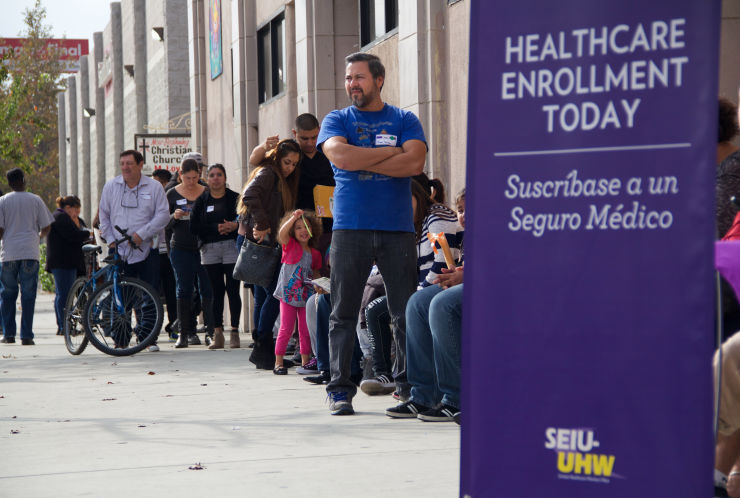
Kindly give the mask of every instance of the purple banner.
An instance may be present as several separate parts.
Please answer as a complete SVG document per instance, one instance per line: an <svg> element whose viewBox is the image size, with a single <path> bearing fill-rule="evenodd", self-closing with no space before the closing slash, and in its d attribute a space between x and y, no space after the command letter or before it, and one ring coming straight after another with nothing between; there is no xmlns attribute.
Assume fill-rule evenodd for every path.
<svg viewBox="0 0 740 498"><path fill-rule="evenodd" d="M714 306L713 265L714 201L720 2L687 0L620 1L565 0L561 1L471 2L471 19L468 170L463 380L461 495L473 497L703 497L711 494L713 461L711 367Z"/></svg>

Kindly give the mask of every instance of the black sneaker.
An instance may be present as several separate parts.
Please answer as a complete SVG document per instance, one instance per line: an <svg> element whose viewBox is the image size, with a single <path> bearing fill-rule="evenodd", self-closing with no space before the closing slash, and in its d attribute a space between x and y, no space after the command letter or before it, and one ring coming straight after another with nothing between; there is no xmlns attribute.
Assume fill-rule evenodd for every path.
<svg viewBox="0 0 740 498"><path fill-rule="evenodd" d="M395 389L396 385L393 379L386 375L380 375L375 377L364 380L360 384L360 389L366 394L371 396L374 395L384 395L392 393Z"/></svg>
<svg viewBox="0 0 740 498"><path fill-rule="evenodd" d="M412 401L408 401L386 410L386 415L393 418L416 418L419 413L430 410L430 408Z"/></svg>
<svg viewBox="0 0 740 498"><path fill-rule="evenodd" d="M2 337L4 338L0 339L0 343L11 344L15 343L15 337Z"/></svg>
<svg viewBox="0 0 740 498"><path fill-rule="evenodd" d="M459 414L459 409L452 406L440 403L433 408L418 414L418 418L427 422L449 422L454 421L455 414Z"/></svg>
<svg viewBox="0 0 740 498"><path fill-rule="evenodd" d="M353 415L354 411L352 405L351 400L346 392L329 392L328 396L330 400L330 409L331 415L335 415L339 416L346 415Z"/></svg>
<svg viewBox="0 0 740 498"><path fill-rule="evenodd" d="M328 384L331 379L331 374L327 371L321 371L318 375L314 376L309 376L303 377L303 380L313 384L319 385Z"/></svg>
<svg viewBox="0 0 740 498"><path fill-rule="evenodd" d="M187 344L193 346L202 344L197 334L193 334L189 336L188 335Z"/></svg>
<svg viewBox="0 0 740 498"><path fill-rule="evenodd" d="M24 345L35 345L35 343L33 339L23 338L21 340L21 344Z"/></svg>

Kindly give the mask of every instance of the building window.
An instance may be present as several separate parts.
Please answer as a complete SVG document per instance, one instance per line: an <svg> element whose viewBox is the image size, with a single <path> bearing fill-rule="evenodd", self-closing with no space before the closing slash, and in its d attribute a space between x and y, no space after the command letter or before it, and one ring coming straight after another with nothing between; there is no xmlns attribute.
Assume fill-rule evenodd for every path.
<svg viewBox="0 0 740 498"><path fill-rule="evenodd" d="M387 33L398 27L398 0L360 0L360 28L361 46L365 46L381 38Z"/></svg>
<svg viewBox="0 0 740 498"><path fill-rule="evenodd" d="M259 102L262 103L280 94L285 91L287 78L286 70L285 18L282 12L258 31L258 78Z"/></svg>

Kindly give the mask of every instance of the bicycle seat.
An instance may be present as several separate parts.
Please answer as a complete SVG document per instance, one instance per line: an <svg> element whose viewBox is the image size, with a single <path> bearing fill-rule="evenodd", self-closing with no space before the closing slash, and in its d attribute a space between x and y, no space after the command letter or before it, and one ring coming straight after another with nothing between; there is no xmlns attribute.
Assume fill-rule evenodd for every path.
<svg viewBox="0 0 740 498"><path fill-rule="evenodd" d="M82 246L82 249L84 253L102 253L102 249L101 246L90 244L86 244Z"/></svg>

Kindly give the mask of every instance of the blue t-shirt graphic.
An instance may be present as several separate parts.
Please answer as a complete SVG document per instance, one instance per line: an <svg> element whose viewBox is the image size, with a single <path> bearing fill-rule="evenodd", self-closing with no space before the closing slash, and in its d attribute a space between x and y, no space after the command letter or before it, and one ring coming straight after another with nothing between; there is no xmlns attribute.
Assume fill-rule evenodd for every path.
<svg viewBox="0 0 740 498"><path fill-rule="evenodd" d="M410 178L396 178L366 171L348 171L338 168L332 163L336 185L334 193L333 214L334 218L333 229L397 231L414 232L411 198ZM344 137L350 145L361 147L401 146L408 140L420 140L426 142L421 124L415 114L384 103L383 109L375 112L363 112L352 106L331 112L323 119L316 147L321 148L324 142L334 136Z"/></svg>

